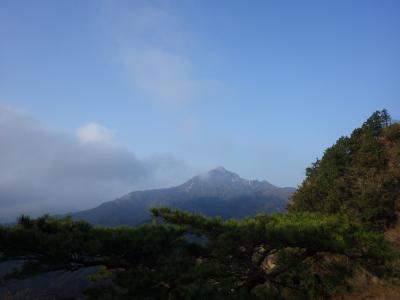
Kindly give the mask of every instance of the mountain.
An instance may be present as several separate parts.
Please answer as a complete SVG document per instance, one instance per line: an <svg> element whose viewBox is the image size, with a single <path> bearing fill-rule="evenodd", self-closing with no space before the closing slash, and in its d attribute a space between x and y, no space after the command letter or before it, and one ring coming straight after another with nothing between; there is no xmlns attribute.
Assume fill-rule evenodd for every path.
<svg viewBox="0 0 400 300"><path fill-rule="evenodd" d="M149 208L165 206L193 212L199 212L211 216L220 216L224 218L241 218L254 215L261 212L279 212L285 210L288 199L296 189L288 187L280 188L275 186L266 181L249 180L243 179L238 175L222 167L218 167L208 172L194 177L181 185L175 187L142 191L134 191L113 201L106 202L95 208L70 214L73 219L89 221L94 224L113 226L120 225L137 225L150 221Z"/></svg>

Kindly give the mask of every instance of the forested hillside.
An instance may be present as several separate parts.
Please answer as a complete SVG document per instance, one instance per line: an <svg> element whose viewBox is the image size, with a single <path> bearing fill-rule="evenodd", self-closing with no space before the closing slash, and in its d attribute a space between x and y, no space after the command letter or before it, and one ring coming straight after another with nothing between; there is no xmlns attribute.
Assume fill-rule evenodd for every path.
<svg viewBox="0 0 400 300"><path fill-rule="evenodd" d="M342 137L324 153L323 157L307 169L306 179L292 198L288 213L269 215L264 214L240 220L227 220L163 208L152 209L153 223L134 228L122 227L110 228L93 226L88 223L67 218L61 220L45 216L34 220L22 215L15 226L0 228L0 257L1 261L22 260L26 262L23 269L10 275L7 280L55 270L73 271L92 266L101 266L100 272L96 276L99 285L86 291L85 296L89 299L321 299L342 298L361 299L368 297L359 288L365 286L359 279L363 276L381 288L374 291L390 299L396 299L399 288L399 249L395 241L400 190L400 125L392 123L387 111L375 112L360 128L353 131L350 137Z"/></svg>
<svg viewBox="0 0 400 300"><path fill-rule="evenodd" d="M331 147L326 150L323 157L306 170L306 178L301 186L293 196L289 207L291 211L310 211L328 214L344 213L351 217L357 219L370 229L383 230L392 224L396 219L396 201L400 201L400 123L391 124L390 115L385 111L376 112L364 123L362 127L354 130L350 137L342 137Z"/></svg>
<svg viewBox="0 0 400 300"><path fill-rule="evenodd" d="M341 214L352 220L361 224L364 228L384 235L399 252L400 245L400 124L392 121L387 111L376 111L360 128L355 129L349 137L342 137L331 147L326 150L323 157L312 164L306 171L306 178L300 187L292 197L289 207L289 212L319 212L327 215L334 214ZM348 299L398 299L400 295L400 285L398 281L398 275L381 280L361 268L350 282L353 291L348 295Z"/></svg>

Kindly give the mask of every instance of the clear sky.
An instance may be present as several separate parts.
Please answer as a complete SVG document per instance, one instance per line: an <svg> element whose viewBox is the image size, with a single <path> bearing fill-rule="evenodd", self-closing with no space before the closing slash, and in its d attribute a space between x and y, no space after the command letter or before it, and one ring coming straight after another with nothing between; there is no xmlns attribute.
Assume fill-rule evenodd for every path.
<svg viewBox="0 0 400 300"><path fill-rule="evenodd" d="M43 133L83 141L107 142L141 160L161 161L166 157L191 174L221 165L245 178L265 179L280 186L295 186L302 182L305 168L342 135L348 134L376 110L386 108L394 118L400 119L400 0L273 1L41 1L0 0L0 101L4 114L20 120L26 118L41 124ZM176 182L185 176L176 174Z"/></svg>

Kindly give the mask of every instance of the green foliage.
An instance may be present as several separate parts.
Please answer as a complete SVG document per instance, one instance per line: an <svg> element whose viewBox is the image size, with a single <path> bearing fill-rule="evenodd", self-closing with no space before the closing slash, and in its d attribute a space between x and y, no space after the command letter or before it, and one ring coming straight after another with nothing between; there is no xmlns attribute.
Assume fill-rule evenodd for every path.
<svg viewBox="0 0 400 300"><path fill-rule="evenodd" d="M154 255L174 251L181 240L183 231L175 226L144 226L137 228L120 227L112 228L93 227L88 223L81 221L73 221L69 218L59 219L46 216L34 220L22 216L16 225L8 228L0 228L0 259L5 260L16 260L25 259L29 264L25 270L17 276L30 276L34 274L52 270L68 270L73 271L82 267L97 265L105 265L110 268L126 267L125 260L133 263L136 259L152 261Z"/></svg>
<svg viewBox="0 0 400 300"><path fill-rule="evenodd" d="M372 229L383 229L394 221L396 216L395 207L395 202L400 192L400 176L393 172L393 162L396 162L396 153L392 153L393 147L399 149L400 141L400 132L398 124L391 125L391 120L387 110L375 112L361 127L353 131L351 137L342 137L331 147L326 150L322 158L306 170L306 178L301 186L293 196L289 210L293 212L306 211L322 212L329 214L344 213L356 219Z"/></svg>
<svg viewBox="0 0 400 300"><path fill-rule="evenodd" d="M84 222L75 222L68 218L57 219L47 216L34 220L23 216L15 226L0 229L0 244L1 260L22 259L26 261L24 269L11 275L21 278L52 270L73 270L94 265L103 266L98 277L103 279L108 277L113 281L112 285L99 286L86 292L89 299L258 299L272 298L281 299L285 294L289 298L319 299L322 295L331 295L341 287L352 270L362 267L370 270L382 272L394 255L389 244L385 242L380 234L366 231L359 223L353 223L343 216L305 212L293 214L261 215L243 220L224 220L163 208L152 210L153 215L160 222L135 228L122 227L116 228L94 227Z"/></svg>

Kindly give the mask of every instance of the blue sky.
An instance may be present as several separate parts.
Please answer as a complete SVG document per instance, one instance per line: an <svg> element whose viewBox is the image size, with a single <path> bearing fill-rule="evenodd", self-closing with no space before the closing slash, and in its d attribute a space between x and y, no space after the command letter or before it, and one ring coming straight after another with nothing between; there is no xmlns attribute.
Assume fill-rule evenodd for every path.
<svg viewBox="0 0 400 300"><path fill-rule="evenodd" d="M1 0L0 5L0 103L15 112L36 120L48 132L73 137L92 139L112 143L141 159L152 157L169 157L185 166L186 175L222 165L246 178L265 179L280 186L295 186L302 182L305 168L342 135L348 134L377 109L387 108L394 118L400 119L400 2L387 0L304 1L35 1Z"/></svg>

